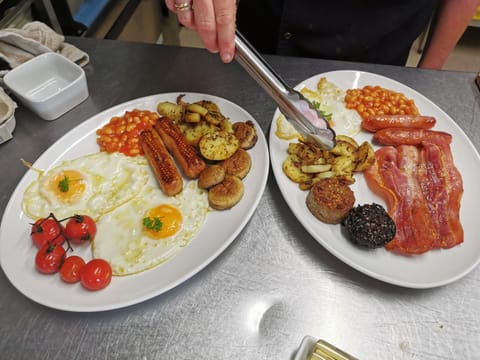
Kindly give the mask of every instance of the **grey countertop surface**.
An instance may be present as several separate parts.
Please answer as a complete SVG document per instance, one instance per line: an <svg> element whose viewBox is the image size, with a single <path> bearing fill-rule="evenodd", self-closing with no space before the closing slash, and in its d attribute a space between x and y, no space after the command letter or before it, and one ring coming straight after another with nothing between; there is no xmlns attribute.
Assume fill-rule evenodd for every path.
<svg viewBox="0 0 480 360"><path fill-rule="evenodd" d="M202 271L172 290L146 301L121 309L90 313L65 312L40 305L18 292L0 271L0 359L292 359L303 337L309 335L326 340L361 359L478 359L480 352L480 269L476 268L460 280L442 287L421 290L398 287L371 278L351 268L325 250L298 222L282 197L271 172L266 189L252 218L232 244ZM199 92L223 97L241 106L255 118L266 135L276 105L237 63L223 65L216 55L197 49L68 37L69 42L90 54L91 62L85 67L90 94L87 100L56 121L44 121L20 105L16 112L17 123L13 139L0 146L1 189L0 194L0 216L4 213L8 200L26 170L18 161L19 157L34 161L63 135L90 117L114 105L143 96L167 92ZM372 72L399 81L423 94L450 115L466 133L478 150L480 146L480 93L473 82L476 74L285 57L268 57L275 69L292 85L313 75L327 71L352 69Z"/></svg>

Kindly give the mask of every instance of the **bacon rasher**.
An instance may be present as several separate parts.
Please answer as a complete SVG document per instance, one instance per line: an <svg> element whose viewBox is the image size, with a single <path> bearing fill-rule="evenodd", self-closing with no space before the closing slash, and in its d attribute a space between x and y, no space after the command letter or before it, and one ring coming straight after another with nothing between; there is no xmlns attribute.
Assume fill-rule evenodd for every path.
<svg viewBox="0 0 480 360"><path fill-rule="evenodd" d="M395 222L397 229L394 239L385 245L386 249L405 254L421 254L431 249L438 236L438 232L432 222L425 199L416 177L416 171L419 156L416 146L403 145L398 148L387 146L376 151L376 164L364 172L369 187L380 195L387 193L390 194L386 200L389 214Z"/></svg>
<svg viewBox="0 0 480 360"><path fill-rule="evenodd" d="M420 146L409 145L391 146L385 146L376 151L376 163L364 173L369 187L386 201L389 213L397 225L397 232L395 238L386 245L386 249L405 254L421 254L433 248L449 248L463 242L463 231L459 217L460 202L463 192L463 188L461 176L454 164L449 144L449 138L444 142L438 140L434 142L423 141Z"/></svg>
<svg viewBox="0 0 480 360"><path fill-rule="evenodd" d="M460 173L454 164L452 154L449 146L424 142L421 153L421 163L426 165L421 167L418 177L421 188L428 205L431 216L439 232L439 238L433 245L434 248L450 248L462 242L463 242L463 228L460 222L460 203L463 193L463 182Z"/></svg>

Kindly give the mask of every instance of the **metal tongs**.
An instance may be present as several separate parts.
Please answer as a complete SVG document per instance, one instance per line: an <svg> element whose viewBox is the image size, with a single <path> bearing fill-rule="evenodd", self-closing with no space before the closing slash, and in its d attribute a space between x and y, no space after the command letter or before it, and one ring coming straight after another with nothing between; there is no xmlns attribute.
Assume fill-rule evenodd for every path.
<svg viewBox="0 0 480 360"><path fill-rule="evenodd" d="M237 29L236 31L235 41L236 49L236 60L264 89L278 105L280 110L285 116L304 137L306 140L317 144L323 148L330 149L335 146L335 131L330 127L328 122L316 108L299 92L290 87L263 58L256 50L243 36Z"/></svg>

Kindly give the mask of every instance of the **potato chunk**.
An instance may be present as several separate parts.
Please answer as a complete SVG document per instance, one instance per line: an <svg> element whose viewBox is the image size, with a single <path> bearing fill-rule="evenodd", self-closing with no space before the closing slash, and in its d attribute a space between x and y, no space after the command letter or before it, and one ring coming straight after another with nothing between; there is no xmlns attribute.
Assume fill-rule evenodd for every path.
<svg viewBox="0 0 480 360"><path fill-rule="evenodd" d="M199 147L201 155L207 158L205 159L218 161L219 160L224 160L228 158L234 154L238 150L239 146L239 142L235 135L231 133L221 132L211 133L202 136L199 142Z"/></svg>

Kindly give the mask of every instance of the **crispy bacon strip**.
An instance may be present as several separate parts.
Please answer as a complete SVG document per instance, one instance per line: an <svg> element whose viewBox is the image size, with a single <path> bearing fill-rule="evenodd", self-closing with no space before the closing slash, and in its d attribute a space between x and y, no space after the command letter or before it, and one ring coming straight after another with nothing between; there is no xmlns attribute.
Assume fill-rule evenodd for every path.
<svg viewBox="0 0 480 360"><path fill-rule="evenodd" d="M397 227L395 238L384 246L389 250L405 254L421 254L431 249L432 245L438 236L438 232L431 221L427 206L416 178L416 168L418 164L418 150L412 146L403 146L398 149L390 146L376 150L376 164L364 172L369 187L375 192L386 199L388 210Z"/></svg>
<svg viewBox="0 0 480 360"><path fill-rule="evenodd" d="M439 231L439 238L433 245L434 248L450 248L463 242L463 228L460 221L460 203L463 193L463 182L460 174L453 161L453 157L449 146L424 142L420 154L423 166L419 169L418 176L419 182L428 205L431 217Z"/></svg>
<svg viewBox="0 0 480 360"><path fill-rule="evenodd" d="M463 242L463 228L460 221L460 203L463 192L463 184L461 176L453 161L448 138L441 136L431 141L425 140L419 147L411 145L402 145L397 147L387 146L375 151L376 163L364 172L368 186L386 201L389 213L396 223L397 233L394 239L386 245L386 249L405 254L421 254L433 248L450 248Z"/></svg>
<svg viewBox="0 0 480 360"><path fill-rule="evenodd" d="M204 170L206 166L205 162L200 158L195 150L187 141L184 135L172 121L166 117L158 119L153 128L158 132L167 148L173 155L185 175L190 178L197 178L202 170Z"/></svg>
<svg viewBox="0 0 480 360"><path fill-rule="evenodd" d="M166 148L157 132L152 129L146 129L141 132L139 136L139 140L146 157L155 175L161 189L166 195L171 196L175 195L181 192L183 188L183 180L171 156Z"/></svg>

